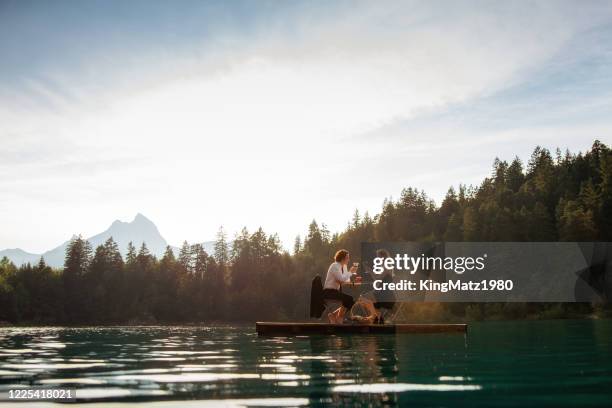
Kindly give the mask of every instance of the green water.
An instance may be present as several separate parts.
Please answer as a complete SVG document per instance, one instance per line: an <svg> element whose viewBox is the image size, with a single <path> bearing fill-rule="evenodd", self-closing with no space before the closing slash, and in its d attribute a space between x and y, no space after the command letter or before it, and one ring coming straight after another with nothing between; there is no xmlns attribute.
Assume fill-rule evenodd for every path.
<svg viewBox="0 0 612 408"><path fill-rule="evenodd" d="M471 323L468 335L456 334L363 336L257 337L252 326L230 327L34 328L0 328L0 393L19 387L76 387L79 402L107 403L152 402L160 406L218 405L221 399L229 406L272 405L276 406L331 405L373 406L384 405L429 406L612 406L612 320L584 321L535 321Z"/></svg>

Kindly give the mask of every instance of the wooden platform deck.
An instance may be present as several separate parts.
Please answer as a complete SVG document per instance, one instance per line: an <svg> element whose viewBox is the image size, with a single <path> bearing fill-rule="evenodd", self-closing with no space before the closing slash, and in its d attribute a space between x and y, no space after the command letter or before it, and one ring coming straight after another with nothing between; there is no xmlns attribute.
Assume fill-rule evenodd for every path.
<svg viewBox="0 0 612 408"><path fill-rule="evenodd" d="M334 324L322 323L260 322L256 322L256 330L259 335L300 335L333 334L394 334L407 333L467 333L467 324L386 324L382 325L364 324Z"/></svg>

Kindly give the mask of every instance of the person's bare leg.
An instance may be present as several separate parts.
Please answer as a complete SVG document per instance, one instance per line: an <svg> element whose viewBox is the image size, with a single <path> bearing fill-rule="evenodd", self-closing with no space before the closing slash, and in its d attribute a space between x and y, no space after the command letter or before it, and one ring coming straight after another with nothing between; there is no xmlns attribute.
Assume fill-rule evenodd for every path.
<svg viewBox="0 0 612 408"><path fill-rule="evenodd" d="M341 324L343 320L344 314L344 307L340 307L328 315L328 317L330 321L330 323L335 324Z"/></svg>
<svg viewBox="0 0 612 408"><path fill-rule="evenodd" d="M371 300L367 299L365 301L366 309L368 310L369 314L369 315L374 317L378 315L376 308L375 309L374 304Z"/></svg>
<svg viewBox="0 0 612 408"><path fill-rule="evenodd" d="M331 324L339 324L339 317L342 307L339 307L339 308L332 312L328 314L328 318Z"/></svg>
<svg viewBox="0 0 612 408"><path fill-rule="evenodd" d="M369 316L367 320L371 323L373 323L375 319L375 318L380 317L380 313L378 312L374 306L374 302L367 298L363 297L359 299L361 300L360 301L364 306L367 310Z"/></svg>
<svg viewBox="0 0 612 408"><path fill-rule="evenodd" d="M331 324L335 324L336 318L335 320L335 316L334 313L336 312L331 312L327 314L330 325Z"/></svg>
<svg viewBox="0 0 612 408"><path fill-rule="evenodd" d="M329 323L334 324L336 323L336 315L337 309L333 311L329 313L328 312L328 317Z"/></svg>
<svg viewBox="0 0 612 408"><path fill-rule="evenodd" d="M346 308L342 306L338 309L337 320L337 324L342 324L343 322L346 311Z"/></svg>

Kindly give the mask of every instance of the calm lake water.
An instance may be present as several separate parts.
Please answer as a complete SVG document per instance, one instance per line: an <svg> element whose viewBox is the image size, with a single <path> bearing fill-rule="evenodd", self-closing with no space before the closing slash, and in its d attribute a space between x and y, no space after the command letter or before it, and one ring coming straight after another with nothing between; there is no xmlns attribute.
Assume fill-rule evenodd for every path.
<svg viewBox="0 0 612 408"><path fill-rule="evenodd" d="M340 405L365 406L391 405L432 406L612 406L612 320L584 321L487 322L470 324L469 334L316 336L306 337L257 337L253 326L229 327L15 328L0 328L0 394L11 388L34 386L76 388L79 401L105 405L147 401L159 406L217 406L222 402L228 406L262 406Z"/></svg>

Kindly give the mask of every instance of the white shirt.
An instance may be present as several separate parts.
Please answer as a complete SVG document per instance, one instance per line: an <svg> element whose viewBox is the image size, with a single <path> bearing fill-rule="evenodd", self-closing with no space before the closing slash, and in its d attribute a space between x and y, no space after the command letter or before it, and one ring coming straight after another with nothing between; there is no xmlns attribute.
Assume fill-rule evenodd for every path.
<svg viewBox="0 0 612 408"><path fill-rule="evenodd" d="M339 262L335 262L330 265L327 273L325 282L324 289L334 289L339 290L342 283L350 282L350 278L352 274L343 266Z"/></svg>

